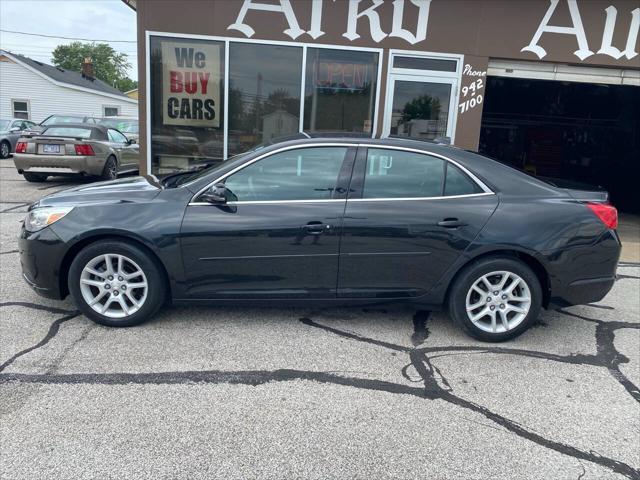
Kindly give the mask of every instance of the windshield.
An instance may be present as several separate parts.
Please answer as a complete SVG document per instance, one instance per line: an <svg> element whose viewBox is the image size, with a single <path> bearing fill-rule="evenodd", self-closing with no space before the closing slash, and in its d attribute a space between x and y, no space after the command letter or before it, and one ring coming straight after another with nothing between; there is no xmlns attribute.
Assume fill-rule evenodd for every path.
<svg viewBox="0 0 640 480"><path fill-rule="evenodd" d="M138 120L130 120L118 119L112 118L114 119L104 119L99 122L99 124L114 128L125 134L139 134L139 124Z"/></svg>
<svg viewBox="0 0 640 480"><path fill-rule="evenodd" d="M92 131L90 128L70 127L54 127L50 127L43 131L42 136L58 136L63 137L84 138L82 139L90 138Z"/></svg>
<svg viewBox="0 0 640 480"><path fill-rule="evenodd" d="M62 116L57 115L53 115L42 122L42 125L49 125L63 123L83 123L84 117Z"/></svg>
<svg viewBox="0 0 640 480"><path fill-rule="evenodd" d="M0 131L3 131L8 130L10 123L10 121L8 120L0 120Z"/></svg>

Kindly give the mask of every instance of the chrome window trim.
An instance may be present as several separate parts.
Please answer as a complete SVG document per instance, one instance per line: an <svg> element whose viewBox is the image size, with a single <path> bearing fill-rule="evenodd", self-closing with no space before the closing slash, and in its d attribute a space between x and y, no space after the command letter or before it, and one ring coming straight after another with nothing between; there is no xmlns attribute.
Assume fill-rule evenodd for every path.
<svg viewBox="0 0 640 480"><path fill-rule="evenodd" d="M494 195L496 194L475 175L458 162L446 156L433 152L407 147L361 143L312 143L308 144L289 146L265 153L233 169L209 183L192 196L188 206L196 206L200 205L215 206L211 203L193 201L200 195L209 188L225 179L229 176L264 158L284 151L307 148L326 147L357 147L403 151L425 155L432 156L451 163L468 175L483 191L483 193L460 195L429 197L374 198L359 198L349 199L349 201L401 201L424 200L437 200ZM276 200L254 201L238 201L225 203L229 205L272 204L315 203L340 202L345 202L345 199L317 199L315 200ZM190 185L188 183L182 186Z"/></svg>
<svg viewBox="0 0 640 480"><path fill-rule="evenodd" d="M493 192L485 192L481 193L470 194L460 195L441 196L433 197L399 197L395 198L391 197L383 198L359 198L349 199L349 202L367 202L390 201L411 201L418 200L416 201L427 200L442 200L484 196L495 195Z"/></svg>

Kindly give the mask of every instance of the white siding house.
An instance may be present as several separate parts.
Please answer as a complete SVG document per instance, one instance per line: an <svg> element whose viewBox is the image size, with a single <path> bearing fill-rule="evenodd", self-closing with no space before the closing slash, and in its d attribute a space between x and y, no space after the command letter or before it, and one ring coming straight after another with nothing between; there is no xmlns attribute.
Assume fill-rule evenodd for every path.
<svg viewBox="0 0 640 480"><path fill-rule="evenodd" d="M134 117L138 116L138 102L100 80L84 76L82 73L69 71L39 62L20 55L0 50L0 118L21 117L38 123L53 114L101 117L115 114Z"/></svg>

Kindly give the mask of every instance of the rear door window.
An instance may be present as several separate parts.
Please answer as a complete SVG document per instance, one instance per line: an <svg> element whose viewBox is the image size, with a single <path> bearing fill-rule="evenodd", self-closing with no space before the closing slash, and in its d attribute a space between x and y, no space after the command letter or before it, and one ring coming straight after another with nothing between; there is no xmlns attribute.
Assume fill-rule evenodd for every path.
<svg viewBox="0 0 640 480"><path fill-rule="evenodd" d="M398 150L369 148L367 154L367 160L363 192L363 198L417 198L438 197L442 196L445 174L445 161L438 158L423 154Z"/></svg>
<svg viewBox="0 0 640 480"><path fill-rule="evenodd" d="M468 195L473 194L482 193L482 189L460 169L451 163L448 162L446 172L446 179L444 195L447 196Z"/></svg>

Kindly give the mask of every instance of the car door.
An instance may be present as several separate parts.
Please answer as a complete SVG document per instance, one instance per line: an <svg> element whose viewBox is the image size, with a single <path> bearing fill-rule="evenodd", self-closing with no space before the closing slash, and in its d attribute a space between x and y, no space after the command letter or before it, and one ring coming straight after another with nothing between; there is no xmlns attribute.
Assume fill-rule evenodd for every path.
<svg viewBox="0 0 640 480"><path fill-rule="evenodd" d="M224 204L207 204L197 194L186 209L181 232L181 246L189 298L239 298L254 299L331 298L336 296L340 231L348 184L356 149L346 144L322 144L314 146L293 147L273 152L253 160L214 183L224 183L228 202Z"/></svg>
<svg viewBox="0 0 640 480"><path fill-rule="evenodd" d="M108 138L112 148L118 152L119 158L119 171L128 170L138 167L138 148L137 143L135 146L130 144L124 134L114 129L108 129Z"/></svg>
<svg viewBox="0 0 640 480"><path fill-rule="evenodd" d="M368 148L359 148L343 223L339 268L338 297L387 298L417 297L427 293L474 239L497 206L497 196L457 165L441 157L416 150L372 146Z"/></svg>

